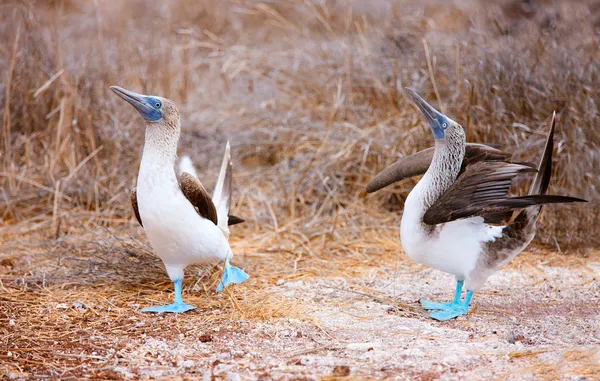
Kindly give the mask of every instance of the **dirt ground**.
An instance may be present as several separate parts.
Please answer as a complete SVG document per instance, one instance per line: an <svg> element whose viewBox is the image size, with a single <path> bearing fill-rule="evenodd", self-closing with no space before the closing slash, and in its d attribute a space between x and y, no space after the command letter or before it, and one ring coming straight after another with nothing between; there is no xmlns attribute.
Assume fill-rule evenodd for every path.
<svg viewBox="0 0 600 381"><path fill-rule="evenodd" d="M88 232L85 239L72 235L53 241L23 234L23 239L4 242L0 256L0 373L4 379L251 379L361 379L452 380L456 379L581 380L600 379L600 259L597 252L563 255L534 248L522 254L508 267L491 277L483 291L475 295L470 315L448 322L431 321L419 306L418 299L447 300L455 287L451 276L414 264L402 253L398 243L381 252L372 250L327 260L289 257L278 251L247 252L248 239L235 241L234 251L243 253L235 261L252 275L251 280L220 295L214 291L221 270L191 267L184 282L184 299L199 308L183 315L149 315L136 312L142 307L170 301L172 286L160 264L149 252L138 230L118 231L99 229ZM365 231L365 242L395 241L397 232L374 234Z"/></svg>

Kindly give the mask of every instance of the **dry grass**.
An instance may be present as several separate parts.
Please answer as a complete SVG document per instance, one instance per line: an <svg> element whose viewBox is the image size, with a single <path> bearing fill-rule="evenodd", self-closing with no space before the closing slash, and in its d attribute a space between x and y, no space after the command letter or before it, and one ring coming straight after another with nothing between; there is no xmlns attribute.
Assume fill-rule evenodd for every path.
<svg viewBox="0 0 600 381"><path fill-rule="evenodd" d="M134 183L143 136L140 119L107 91L109 85L118 84L141 91L168 96L180 105L183 115L183 140L180 151L190 154L205 169L214 169L225 139L233 140L240 204L253 229L299 226L307 236L335 225L361 225L371 210L398 210L413 181L408 181L365 199L363 187L373 175L400 155L431 145L430 135L401 89L415 86L427 99L434 100L432 73L444 109L468 129L468 140L495 143L524 159L536 160L551 111L558 110L560 123L552 191L592 199L592 205L548 207L539 239L547 244L594 245L598 222L598 178L593 169L600 167L597 88L599 51L594 10L587 2L542 1L529 15L518 2L488 7L472 1L449 3L376 2L370 6L334 1L320 3L239 1L191 3L174 1L160 7L146 7L134 2L97 2L85 6L58 0L47 5L19 1L2 4L1 30L3 58L0 62L3 124L0 187L3 224L26 224L32 228L50 229L57 237L65 234L74 215L102 224L124 223L132 219L125 193ZM355 207L368 213L351 214Z"/></svg>
<svg viewBox="0 0 600 381"><path fill-rule="evenodd" d="M52 375L78 375L81 358L42 355L58 338L91 328L98 335L114 323L115 335L151 334L160 326L137 327L127 319L132 308L157 300L168 301L170 287L159 262L150 255L131 214L127 193L134 183L144 137L140 118L107 90L111 84L168 97L180 105L183 127L180 152L189 154L203 173L215 173L225 141L232 141L235 166L236 212L248 222L234 230L236 254L254 276L248 287L217 297L212 291L217 276L210 270L193 268L186 287L192 303L203 306L202 323L212 327L226 321L303 317L307 307L264 292L279 279L300 280L318 276L376 276L380 263L397 266L397 226L402 203L415 181L407 180L367 198L364 188L369 179L398 157L432 145L430 134L402 89L411 86L466 127L469 140L496 144L523 160L537 160L552 110L559 113L554 175L550 192L588 198L590 205L547 206L536 242L565 251L599 246L600 206L600 130L598 83L600 79L600 9L595 1L540 0L529 6L519 1L503 1L493 5L475 1L370 1L281 1L235 0L194 2L175 0L150 8L145 1L48 1L14 0L0 3L0 112L3 116L0 143L0 282L3 324L12 319L19 329L3 337L2 345L39 349L22 356L25 372L56 367ZM105 353L89 359L100 378L112 377L103 359L112 357ZM63 300L78 301L87 307L58 311L38 312ZM58 323L66 312L68 331ZM73 353L67 345L59 353Z"/></svg>

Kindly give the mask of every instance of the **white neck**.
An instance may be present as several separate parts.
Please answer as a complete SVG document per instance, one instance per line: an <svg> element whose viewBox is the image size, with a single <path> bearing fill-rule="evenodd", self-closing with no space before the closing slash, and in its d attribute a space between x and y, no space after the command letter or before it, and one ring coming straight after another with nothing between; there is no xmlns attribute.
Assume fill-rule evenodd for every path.
<svg viewBox="0 0 600 381"><path fill-rule="evenodd" d="M145 134L145 141L140 168L138 182L142 178L153 178L155 179L162 178L163 181L167 179L176 181L175 168L175 164L177 156L177 146L179 138L179 130L168 129L160 123L148 123Z"/></svg>
<svg viewBox="0 0 600 381"><path fill-rule="evenodd" d="M459 136L454 136L449 139L442 141L436 141L434 155L431 164L420 182L422 187L424 210L426 210L453 184L457 177L463 161L465 152L465 148L464 133Z"/></svg>

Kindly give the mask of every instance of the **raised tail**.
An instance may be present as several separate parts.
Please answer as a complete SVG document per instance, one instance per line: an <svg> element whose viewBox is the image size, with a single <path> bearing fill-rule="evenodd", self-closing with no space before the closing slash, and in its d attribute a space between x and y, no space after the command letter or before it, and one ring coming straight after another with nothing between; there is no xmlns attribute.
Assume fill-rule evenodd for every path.
<svg viewBox="0 0 600 381"><path fill-rule="evenodd" d="M543 154L538 167L538 171L527 196L515 197L511 198L512 202L527 204L531 206L527 211L528 218L533 221L537 220L541 211L543 204L556 203L587 202L587 200L567 196L551 195L546 195L550 181L552 170L553 141L556 122L556 112L553 113L550 130L548 134Z"/></svg>
<svg viewBox="0 0 600 381"><path fill-rule="evenodd" d="M217 211L218 221L218 225L224 232L227 236L229 233L228 225L232 225L244 222L244 220L238 217L229 215L232 193L232 166L229 140L226 145L225 151L219 175L212 197L213 204L215 205Z"/></svg>
<svg viewBox="0 0 600 381"><path fill-rule="evenodd" d="M552 169L553 140L556 121L556 113L553 112L550 131L549 131L543 154L538 167L538 172L531 186L528 194L531 195L545 194L549 185Z"/></svg>

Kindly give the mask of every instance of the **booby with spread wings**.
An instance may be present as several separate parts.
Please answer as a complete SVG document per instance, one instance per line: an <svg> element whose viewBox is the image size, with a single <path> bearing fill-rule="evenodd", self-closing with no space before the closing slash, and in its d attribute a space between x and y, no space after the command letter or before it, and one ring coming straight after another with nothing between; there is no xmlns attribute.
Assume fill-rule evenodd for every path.
<svg viewBox="0 0 600 381"><path fill-rule="evenodd" d="M232 167L228 142L215 189L211 198L198 179L189 159L183 160L180 166L180 173L178 177L175 170L177 145L180 137L180 116L177 107L171 100L154 96L141 95L117 86L112 86L111 90L133 106L146 121L145 142L136 186L131 193L131 201L136 218L145 231L152 247L164 263L169 276L174 284L174 304L144 308L140 312L167 312L180 313L196 308L183 302L181 292L182 281L185 267L190 264L224 262L224 273L217 292L232 283L240 283L249 277L243 271L228 264L233 255L228 242L229 226L244 221L240 218L229 215L232 189Z"/></svg>
<svg viewBox="0 0 600 381"><path fill-rule="evenodd" d="M421 299L422 308L436 311L429 314L432 319L443 321L454 318L467 312L473 293L481 288L488 277L521 252L535 238L536 222L543 204L586 201L578 198L545 194L550 181L555 119L554 115L542 157L538 167L532 164L511 162L508 154L482 144L466 143L464 130L459 124L436 110L412 90L407 89L414 101L428 121L435 140L435 146L400 160L374 178L366 187L369 193L410 176L425 174L406 198L400 229L401 241L405 252L414 261L454 275L457 281L454 299L449 303L436 303ZM513 197L508 195L513 179L521 173L538 172L527 195ZM460 298L463 286L467 289L464 300Z"/></svg>

